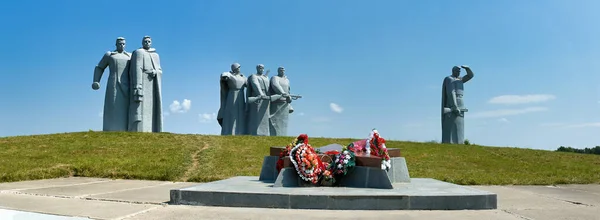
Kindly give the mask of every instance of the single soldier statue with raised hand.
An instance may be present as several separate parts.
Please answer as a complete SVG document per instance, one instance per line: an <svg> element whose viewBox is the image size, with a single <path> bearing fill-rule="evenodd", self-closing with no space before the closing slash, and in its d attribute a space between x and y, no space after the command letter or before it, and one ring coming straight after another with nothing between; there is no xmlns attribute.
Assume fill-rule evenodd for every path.
<svg viewBox="0 0 600 220"><path fill-rule="evenodd" d="M452 74L444 78L442 89L442 106L441 110L442 132L442 143L464 144L464 112L468 112L465 107L463 98L464 94L464 84L472 79L474 75L470 67L464 65L462 66L454 66L452 69ZM461 68L466 70L467 74L463 77L460 77Z"/></svg>

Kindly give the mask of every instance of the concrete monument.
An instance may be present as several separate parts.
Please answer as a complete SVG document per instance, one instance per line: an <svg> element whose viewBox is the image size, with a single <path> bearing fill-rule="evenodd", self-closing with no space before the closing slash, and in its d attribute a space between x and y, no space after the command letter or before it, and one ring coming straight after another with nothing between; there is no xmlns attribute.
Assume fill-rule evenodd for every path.
<svg viewBox="0 0 600 220"><path fill-rule="evenodd" d="M220 77L220 107L218 112L217 119L221 127L221 135L242 135L246 134L247 107L246 102L245 89L247 86L247 79L240 71L241 66L237 63L231 64L231 71L222 73Z"/></svg>
<svg viewBox="0 0 600 220"><path fill-rule="evenodd" d="M97 65L94 70L92 89L97 90L100 88L100 80L106 68L109 67L109 73L105 96L103 114L103 131L128 131L128 115L130 90L130 83L128 71L131 54L125 51L126 41L124 37L118 37L116 40L116 50L106 52Z"/></svg>
<svg viewBox="0 0 600 220"><path fill-rule="evenodd" d="M442 106L441 110L442 132L442 143L463 144L464 142L464 114L467 110L464 105L463 94L464 96L464 88L463 84L472 79L474 75L471 69L467 66L454 66L452 69L452 75L444 78L442 89ZM460 77L461 68L465 69L467 73L464 77Z"/></svg>
<svg viewBox="0 0 600 220"><path fill-rule="evenodd" d="M292 100L295 100L302 97L297 95L290 95L290 84L289 80L285 74L285 67L278 67L278 75L271 77L270 81L269 94L274 95L281 95L281 97L276 96L278 99L270 103L270 128L269 128L271 136L287 136L288 122L289 114L293 113L293 109L291 105Z"/></svg>
<svg viewBox="0 0 600 220"><path fill-rule="evenodd" d="M264 70L264 65L260 64L256 67L258 73L248 76L248 87L246 92L248 99L247 105L248 109L248 129L247 131L249 135L269 136L270 134L269 128L270 106L271 99L269 95L269 80L267 74L263 74Z"/></svg>
<svg viewBox="0 0 600 220"><path fill-rule="evenodd" d="M135 50L132 54L129 71L132 89L131 94L129 124L129 131L146 132L162 132L163 125L162 108L162 94L161 90L162 72L159 56L155 49L151 47L152 41L151 36L144 36L142 42L142 48Z"/></svg>

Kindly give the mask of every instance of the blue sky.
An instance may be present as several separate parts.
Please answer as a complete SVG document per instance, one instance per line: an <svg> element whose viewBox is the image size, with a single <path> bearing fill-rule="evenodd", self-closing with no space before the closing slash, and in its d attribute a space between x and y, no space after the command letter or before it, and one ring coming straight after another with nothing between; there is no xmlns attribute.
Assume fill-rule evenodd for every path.
<svg viewBox="0 0 600 220"><path fill-rule="evenodd" d="M164 127L166 132L202 134L218 134L220 129L214 117L219 105L218 76L234 62L239 62L245 75L255 73L255 64L263 63L273 76L278 66L284 66L291 82L292 93L304 96L293 103L295 110L290 119L289 136L305 133L312 136L365 138L372 128L377 128L386 139L418 141L440 140L440 118L441 84L444 77L450 74L452 65L470 65L476 77L465 85L465 100L469 111L466 117L466 138L477 144L496 146L510 146L553 150L562 145L584 148L600 145L600 55L599 2L591 0L566 1L558 0L519 0L485 1L476 0L374 1L341 0L319 1L238 0L234 1L93 1L21 1L0 2L0 39L3 43L0 88L0 136L56 133L102 129L101 115L107 76L106 71L98 91L91 89L94 67L106 51L114 50L114 40L120 36L127 38L127 52L139 48L143 35L151 35L163 68Z"/></svg>

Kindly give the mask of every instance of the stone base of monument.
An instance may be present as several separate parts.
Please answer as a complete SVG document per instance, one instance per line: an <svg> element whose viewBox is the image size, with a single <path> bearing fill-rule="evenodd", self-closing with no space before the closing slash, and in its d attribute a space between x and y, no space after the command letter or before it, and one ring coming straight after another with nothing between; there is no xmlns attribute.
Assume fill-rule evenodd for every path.
<svg viewBox="0 0 600 220"><path fill-rule="evenodd" d="M284 168L278 173L276 168L279 152L283 149L274 147L271 151L271 155L264 158L263 166L259 177L242 176L201 184L197 186L180 189L171 190L171 204L240 207L303 209L362 210L432 210L497 209L497 196L493 193L432 179L422 178L410 178L405 159L401 157L399 149L388 149L392 165L389 171L381 170L381 158L356 155L356 166L353 172L343 178L337 187L304 187L312 185L306 184L298 177L294 167L284 160ZM320 148L322 152L338 148L342 145L330 145Z"/></svg>

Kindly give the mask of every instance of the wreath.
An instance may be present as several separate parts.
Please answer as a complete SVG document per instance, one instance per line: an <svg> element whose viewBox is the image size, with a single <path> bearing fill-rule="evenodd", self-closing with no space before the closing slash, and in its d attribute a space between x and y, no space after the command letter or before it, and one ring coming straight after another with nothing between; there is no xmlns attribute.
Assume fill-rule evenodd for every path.
<svg viewBox="0 0 600 220"><path fill-rule="evenodd" d="M289 156L291 161L295 168L299 176L305 181L317 184L321 178L321 175L325 169L324 165L312 146L308 142L308 138L306 134L303 134L299 136L298 140L303 140L290 150Z"/></svg>

